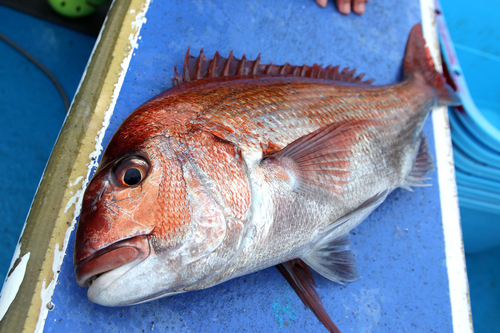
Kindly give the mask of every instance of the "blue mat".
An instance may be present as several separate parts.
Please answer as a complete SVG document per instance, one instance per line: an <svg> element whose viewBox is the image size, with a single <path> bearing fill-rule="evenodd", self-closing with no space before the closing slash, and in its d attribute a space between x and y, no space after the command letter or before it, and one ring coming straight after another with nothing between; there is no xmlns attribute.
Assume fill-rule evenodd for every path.
<svg viewBox="0 0 500 333"><path fill-rule="evenodd" d="M109 127L104 140L104 146L123 119L137 107L153 96L170 87L174 65L181 66L187 46L196 53L202 46L209 57L217 50L225 56L232 49L238 58L244 53L252 60L262 51L262 62L302 64L320 63L353 67L376 79L377 84L393 83L401 79L402 60L408 34L412 26L420 20L419 1L371 1L364 16L352 15L345 17L337 13L331 3L326 9L319 8L311 1L274 1L261 2L197 2L175 1L169 2L153 1L146 15L147 23L142 26L138 49L134 53ZM436 172L432 172L431 188L418 188L413 192L398 190L353 233L353 250L362 279L344 286L333 283L314 273L320 296L328 312L343 332L452 332L449 294ZM56 307L49 313L45 326L46 332L132 332L151 331L174 332L320 332L326 330L307 309L274 267L232 280L212 288L178 295L131 307L107 308L88 302L85 290L76 285L72 260L74 234L71 239L52 301ZM431 120L424 127L432 151L434 144Z"/></svg>

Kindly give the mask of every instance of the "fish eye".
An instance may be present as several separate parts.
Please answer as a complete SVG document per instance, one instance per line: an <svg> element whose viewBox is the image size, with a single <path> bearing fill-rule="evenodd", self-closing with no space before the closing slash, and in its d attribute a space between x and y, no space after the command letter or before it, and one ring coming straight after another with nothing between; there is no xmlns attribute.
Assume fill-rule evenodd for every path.
<svg viewBox="0 0 500 333"><path fill-rule="evenodd" d="M123 182L131 186L138 184L142 179L142 175L139 169L135 168L129 168L125 173L123 178Z"/></svg>
<svg viewBox="0 0 500 333"><path fill-rule="evenodd" d="M129 187L140 184L146 177L150 167L148 162L144 159L140 157L136 156L132 156L122 160L118 164L115 170L115 174L116 178L121 185Z"/></svg>

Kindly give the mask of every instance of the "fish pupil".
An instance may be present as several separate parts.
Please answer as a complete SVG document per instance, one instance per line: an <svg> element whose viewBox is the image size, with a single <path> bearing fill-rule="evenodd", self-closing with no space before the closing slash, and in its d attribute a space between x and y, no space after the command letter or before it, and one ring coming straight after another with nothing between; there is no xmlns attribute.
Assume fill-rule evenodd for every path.
<svg viewBox="0 0 500 333"><path fill-rule="evenodd" d="M123 179L124 183L130 186L136 185L137 184L142 180L142 176L140 171L136 168L129 168L125 173Z"/></svg>

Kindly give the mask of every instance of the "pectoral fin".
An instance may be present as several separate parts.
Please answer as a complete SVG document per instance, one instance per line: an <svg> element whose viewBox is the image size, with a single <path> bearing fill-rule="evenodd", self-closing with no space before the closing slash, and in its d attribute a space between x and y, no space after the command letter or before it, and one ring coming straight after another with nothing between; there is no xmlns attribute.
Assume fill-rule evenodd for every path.
<svg viewBox="0 0 500 333"><path fill-rule="evenodd" d="M272 170L278 166L284 167L292 174L295 184L293 191L306 194L311 194L317 197L340 198L351 174L351 158L355 146L360 139L359 134L367 127L371 125L370 121L364 120L356 120L331 124L302 137L291 143L280 151L264 159L262 165Z"/></svg>
<svg viewBox="0 0 500 333"><path fill-rule="evenodd" d="M316 285L311 272L305 263L299 259L295 259L275 266L278 267L277 268L294 290L307 308L311 309L316 316L331 333L341 333L340 331L330 318L323 305L320 298L315 289Z"/></svg>

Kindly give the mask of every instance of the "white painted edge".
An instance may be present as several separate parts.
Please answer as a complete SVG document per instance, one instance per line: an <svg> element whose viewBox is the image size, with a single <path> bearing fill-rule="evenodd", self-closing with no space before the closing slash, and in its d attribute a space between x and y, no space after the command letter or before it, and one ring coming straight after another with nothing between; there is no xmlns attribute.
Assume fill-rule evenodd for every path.
<svg viewBox="0 0 500 333"><path fill-rule="evenodd" d="M437 170L440 193L440 201L445 248L446 262L448 277L450 302L453 328L454 333L466 333L473 332L472 318L469 295L469 291L460 218L452 145L448 115L446 106L433 109L432 116L435 144ZM420 0L423 32L432 56L438 70L442 71L439 55L439 43L436 30L434 11L435 7L434 0Z"/></svg>
<svg viewBox="0 0 500 333"><path fill-rule="evenodd" d="M464 249L458 204L458 197L455 177L455 173L447 108L441 107L433 110L432 117L434 129L436 160L440 193L441 210L443 230L445 246L446 262L448 276L450 299L454 332L457 333L473 332L472 317L469 295L469 288L466 267Z"/></svg>
<svg viewBox="0 0 500 333"><path fill-rule="evenodd" d="M3 318L3 317L14 300L17 293L24 278L26 267L30 256L29 252L20 258L21 262L15 270L9 275L14 265L15 261L19 258L21 251L21 239L26 227L26 222L25 222L21 231L16 248L15 249L8 272L4 281L0 295L0 322ZM14 273L17 275L11 279L11 282L7 283L7 282ZM25 266L18 269L19 265ZM23 263L23 260L26 256L26 259ZM11 293L15 289L15 293ZM10 296L6 296L7 293ZM31 205L30 208L31 211Z"/></svg>
<svg viewBox="0 0 500 333"><path fill-rule="evenodd" d="M0 295L0 321L2 320L5 314L8 310L12 302L15 298L18 292L24 278L28 261L30 256L30 251L24 255L24 256L20 258L20 261L16 267L9 276L7 276L4 282ZM20 241L16 247L9 269L9 273L20 254L21 245Z"/></svg>
<svg viewBox="0 0 500 333"><path fill-rule="evenodd" d="M57 283L61 266L65 256L70 237L75 227L77 218L80 214L81 206L83 195L88 184L90 175L93 168L97 166L98 158L103 151L102 142L115 108L134 50L139 47L137 41L140 37L140 31L143 24L147 21L145 16L149 8L150 0L145 0L141 9L136 15L134 21L130 24L137 29L136 34L132 33L129 37L131 47L125 51L127 54L121 64L121 71L113 92L111 104L105 114L103 121L101 130L97 133L95 149L89 156L89 163L86 177L81 186L74 196L70 198L65 208L65 212L69 210L74 204L74 215L70 226L66 231L62 249L59 251L60 245L56 243L54 251L54 259L52 267L54 277L45 288L47 281L43 281L42 289L40 295L42 303L35 331L34 333L43 332L45 323L49 309L53 310L57 305L51 302ZM87 66L90 62L94 54L96 46L101 38L102 28L93 50ZM68 186L77 186L84 177L78 177L75 181L71 182ZM79 90L86 72L85 71L77 91ZM108 22L106 17L103 27ZM130 10L131 14L135 13L135 10Z"/></svg>

